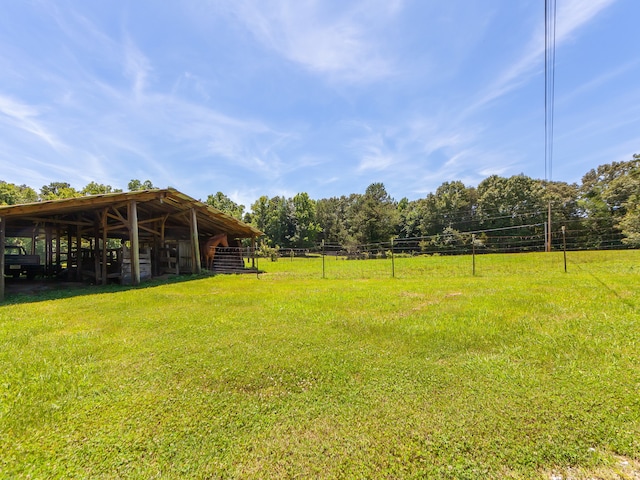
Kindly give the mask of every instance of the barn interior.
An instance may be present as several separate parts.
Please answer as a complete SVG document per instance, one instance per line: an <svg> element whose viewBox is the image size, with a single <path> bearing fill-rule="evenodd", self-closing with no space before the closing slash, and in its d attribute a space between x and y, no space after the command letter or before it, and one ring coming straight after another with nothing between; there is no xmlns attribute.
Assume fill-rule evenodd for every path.
<svg viewBox="0 0 640 480"><path fill-rule="evenodd" d="M105 284L111 281L136 285L151 278L168 273L200 273L205 267L216 273L243 272L255 270L255 241L263 232L204 203L194 199L172 188L97 195L0 207L0 251L5 251L5 245L21 245L25 256L24 261L39 261L38 276L73 281L87 281L98 284ZM20 275L14 264L21 259L6 259L4 254L0 260L0 293L4 297L5 276Z"/></svg>

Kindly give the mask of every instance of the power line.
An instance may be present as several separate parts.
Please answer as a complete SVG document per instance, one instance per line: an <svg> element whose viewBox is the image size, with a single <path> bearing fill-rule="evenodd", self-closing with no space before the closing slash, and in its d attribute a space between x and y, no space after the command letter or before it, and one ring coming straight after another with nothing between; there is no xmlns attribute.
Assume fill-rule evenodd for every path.
<svg viewBox="0 0 640 480"><path fill-rule="evenodd" d="M545 0L545 180L551 181L552 177L553 151L554 113L555 87L555 57L556 35L556 0Z"/></svg>
<svg viewBox="0 0 640 480"><path fill-rule="evenodd" d="M547 180L547 185L551 182L552 176L553 150L554 98L555 76L556 14L556 0L545 0L545 180ZM551 200L549 198L548 211L548 223L547 232L546 251L550 253L552 240Z"/></svg>

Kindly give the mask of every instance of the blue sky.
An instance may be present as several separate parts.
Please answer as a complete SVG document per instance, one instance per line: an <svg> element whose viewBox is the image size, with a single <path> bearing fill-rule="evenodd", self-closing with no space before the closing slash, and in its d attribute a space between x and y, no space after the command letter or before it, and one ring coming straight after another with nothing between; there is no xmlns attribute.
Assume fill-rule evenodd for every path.
<svg viewBox="0 0 640 480"><path fill-rule="evenodd" d="M507 176L520 173L545 179L544 142L544 0L352 0L188 0L177 2L102 0L21 0L3 2L0 32L0 180L39 187L54 181L66 181L78 189L93 181L125 189L130 179L151 180L156 187L171 186L198 199L220 190L248 208L260 195L293 195L302 191L317 199L363 192L372 182L383 182L393 198L420 199L446 181L460 180L472 187L491 174ZM637 34L640 4L637 0L557 0L554 149L551 179L578 183L585 172L601 164L631 159L640 149L640 40Z"/></svg>

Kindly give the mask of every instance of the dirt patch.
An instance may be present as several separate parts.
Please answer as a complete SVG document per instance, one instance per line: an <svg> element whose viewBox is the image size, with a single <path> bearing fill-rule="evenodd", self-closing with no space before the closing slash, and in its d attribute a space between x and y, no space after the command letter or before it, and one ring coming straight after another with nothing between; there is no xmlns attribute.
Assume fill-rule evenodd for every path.
<svg viewBox="0 0 640 480"><path fill-rule="evenodd" d="M26 295L42 293L47 291L76 289L86 287L88 284L81 282L74 282L55 280L30 280L20 277L22 278L5 278L5 293L8 295L12 295L21 294Z"/></svg>
<svg viewBox="0 0 640 480"><path fill-rule="evenodd" d="M640 480L640 461L627 457L615 455L613 458L612 465L599 467L591 469L576 467L569 467L565 469L553 469L550 474L548 471L544 476L551 480Z"/></svg>

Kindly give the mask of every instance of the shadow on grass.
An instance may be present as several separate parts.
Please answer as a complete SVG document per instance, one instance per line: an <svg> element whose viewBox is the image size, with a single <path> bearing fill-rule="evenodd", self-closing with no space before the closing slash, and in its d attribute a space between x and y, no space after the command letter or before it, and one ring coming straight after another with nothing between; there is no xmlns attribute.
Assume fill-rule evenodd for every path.
<svg viewBox="0 0 640 480"><path fill-rule="evenodd" d="M628 307L638 312L639 308L633 302L627 299L620 295L620 293L598 276L592 271L588 270L578 263L573 264L582 272L585 272L606 290L617 298L617 299Z"/></svg>
<svg viewBox="0 0 640 480"><path fill-rule="evenodd" d="M5 278L5 296L4 301L0 302L0 306L64 299L80 296L121 292L153 288L169 284L180 283L203 279L221 275L229 275L225 273L204 272L200 274L165 275L146 281L137 286L131 285L124 285L116 282L105 285L97 285L85 282L78 282L62 281L58 279L28 280L23 278L15 279ZM247 270L246 272L237 272L233 274L249 274L256 275L264 272Z"/></svg>

